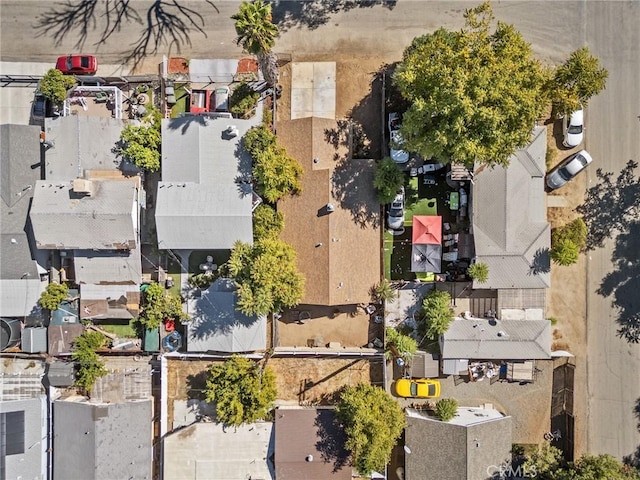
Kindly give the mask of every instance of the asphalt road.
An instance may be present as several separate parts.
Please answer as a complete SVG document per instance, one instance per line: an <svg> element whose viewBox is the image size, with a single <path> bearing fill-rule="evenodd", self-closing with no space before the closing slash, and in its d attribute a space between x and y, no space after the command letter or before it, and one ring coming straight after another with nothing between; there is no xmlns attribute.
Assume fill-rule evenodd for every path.
<svg viewBox="0 0 640 480"><path fill-rule="evenodd" d="M573 50L588 44L610 73L607 89L590 103L587 118L586 145L599 167L617 173L629 159L640 160L640 2L628 1L531 2L502 1L493 4L496 18L516 25L541 59L551 63L560 62ZM373 57L386 61L400 60L403 50L414 37L439 27L461 28L463 10L479 3L398 0L393 8L381 5L331 12L319 2L281 1L274 6L274 20L286 20L287 28L277 43L276 50L297 60ZM640 442L632 407L640 396L640 346L628 344L616 336L616 312L609 300L595 293L602 279L613 267L611 260L612 244L593 252L588 263L588 418L576 419L588 423L588 452L610 453L619 458L633 452ZM181 55L187 58L213 58L236 57L242 52L233 42L235 34L230 16L237 11L238 2L179 2L202 15L203 34L187 24L186 33L173 42L165 41L154 50L153 35L158 30L145 28L146 10L151 2L141 0L133 2L140 15L140 21L126 22L101 44L106 18L96 11L95 22L87 21L87 35L81 51L98 54L102 62L115 65L126 63L127 57L141 60L139 69L154 72L162 54ZM41 1L3 0L0 4L0 60L8 61L54 62L59 54L80 51L78 30L56 35L56 22L43 16L61 4ZM587 174L590 183L596 179L593 166ZM152 42L145 46L144 40L150 32Z"/></svg>

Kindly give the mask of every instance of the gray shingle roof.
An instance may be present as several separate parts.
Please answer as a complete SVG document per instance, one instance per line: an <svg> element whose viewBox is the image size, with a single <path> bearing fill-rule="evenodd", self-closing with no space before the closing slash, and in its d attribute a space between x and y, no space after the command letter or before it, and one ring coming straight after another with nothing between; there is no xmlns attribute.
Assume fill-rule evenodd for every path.
<svg viewBox="0 0 640 480"><path fill-rule="evenodd" d="M405 456L405 478L409 480L417 479L424 480L485 480L490 478L492 471L487 469L492 466L500 466L506 459L510 458L512 421L510 417L491 419L479 419L478 423L466 426L443 422L408 408L407 425L405 432L405 445L410 448L411 454Z"/></svg>
<svg viewBox="0 0 640 480"><path fill-rule="evenodd" d="M189 299L189 312L192 320L188 323L187 351L192 352L218 351L225 352L245 352L266 349L266 317L249 317L236 310L237 296L235 288L230 280L224 279L218 279L208 289L201 292L201 296Z"/></svg>
<svg viewBox="0 0 640 480"><path fill-rule="evenodd" d="M1 183L0 194L4 203L9 207L13 207L18 202L26 197L25 215L29 199L32 195L32 188L35 181L39 179L40 175L39 169L30 168L40 161L40 151L41 147L39 141L40 129L36 126L4 124L0 126ZM23 217L20 221L24 221Z"/></svg>
<svg viewBox="0 0 640 480"><path fill-rule="evenodd" d="M69 116L46 119L45 126L46 140L54 142L54 147L47 149L45 154L46 164L45 179L54 182L65 181L84 176L85 170L116 170L120 163L113 150L119 140L120 134L127 122L113 118L73 115Z"/></svg>
<svg viewBox="0 0 640 480"><path fill-rule="evenodd" d="M549 359L551 355L551 323L547 320L490 320L481 318L465 319L457 318L451 324L449 328L441 337L440 343L443 359L497 359L510 360Z"/></svg>
<svg viewBox="0 0 640 480"><path fill-rule="evenodd" d="M22 330L21 341L21 351L29 353L36 353L47 352L47 327L38 327L36 328L25 328Z"/></svg>
<svg viewBox="0 0 640 480"><path fill-rule="evenodd" d="M489 265L489 277L486 283L481 284L481 288L503 289L514 288L546 288L550 286L550 227L546 220L546 210L544 186L546 142L546 128L537 126L532 133L532 141L526 148L517 152L510 159L510 167L486 169L476 175L473 190L473 206L472 217L476 256L478 260Z"/></svg>
<svg viewBox="0 0 640 480"><path fill-rule="evenodd" d="M256 120L224 119L210 119L205 122L204 117L187 117L178 119L162 120L162 181L158 186L156 206L156 220L158 240L161 248L182 249L229 249L237 239L252 244L252 192L249 184L241 184L238 180L251 178L251 158L241 145L241 139L248 129L256 124ZM230 139L224 132L230 124L238 128L239 135Z"/></svg>
<svg viewBox="0 0 640 480"><path fill-rule="evenodd" d="M109 180L99 181L93 180L94 192L89 196L82 196L75 193L70 182L51 183L47 181L37 181L30 216L38 249L133 249L137 243L137 214L135 210L137 194L135 181Z"/></svg>
<svg viewBox="0 0 640 480"><path fill-rule="evenodd" d="M136 285L141 283L142 274L141 257L139 247L129 250L110 251L74 250L74 266L76 284L132 284Z"/></svg>
<svg viewBox="0 0 640 480"><path fill-rule="evenodd" d="M85 402L63 401L59 400L54 402L54 437L53 441L54 461L54 478L92 478L96 480L129 479L151 479L152 473L151 463L152 453L151 439L152 407L151 400L132 401L113 404L90 404Z"/></svg>

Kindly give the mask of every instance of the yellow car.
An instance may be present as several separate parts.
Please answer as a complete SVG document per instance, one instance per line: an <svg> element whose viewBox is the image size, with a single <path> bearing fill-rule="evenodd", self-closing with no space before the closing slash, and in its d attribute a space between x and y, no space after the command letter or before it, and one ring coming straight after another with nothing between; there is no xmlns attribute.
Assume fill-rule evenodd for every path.
<svg viewBox="0 0 640 480"><path fill-rule="evenodd" d="M440 383L438 380L426 379L407 379L403 378L396 381L396 394L401 397L418 398L435 398L440 396Z"/></svg>

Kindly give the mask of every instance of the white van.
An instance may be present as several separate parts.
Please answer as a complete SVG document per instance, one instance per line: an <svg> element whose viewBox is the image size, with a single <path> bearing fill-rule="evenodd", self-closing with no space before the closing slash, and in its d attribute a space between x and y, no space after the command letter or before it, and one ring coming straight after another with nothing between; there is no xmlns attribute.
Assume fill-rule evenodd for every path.
<svg viewBox="0 0 640 480"><path fill-rule="evenodd" d="M221 87L217 87L214 92L214 112L227 112L229 103L230 89L228 86L223 86Z"/></svg>

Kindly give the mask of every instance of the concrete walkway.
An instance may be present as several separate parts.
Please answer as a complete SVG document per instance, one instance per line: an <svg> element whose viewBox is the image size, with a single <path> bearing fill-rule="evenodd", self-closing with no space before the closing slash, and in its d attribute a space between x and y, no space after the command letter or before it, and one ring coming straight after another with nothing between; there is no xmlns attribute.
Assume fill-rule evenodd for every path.
<svg viewBox="0 0 640 480"><path fill-rule="evenodd" d="M305 118L314 116L322 118L335 119L336 97L336 62L305 62L292 64L291 95L291 119Z"/></svg>

